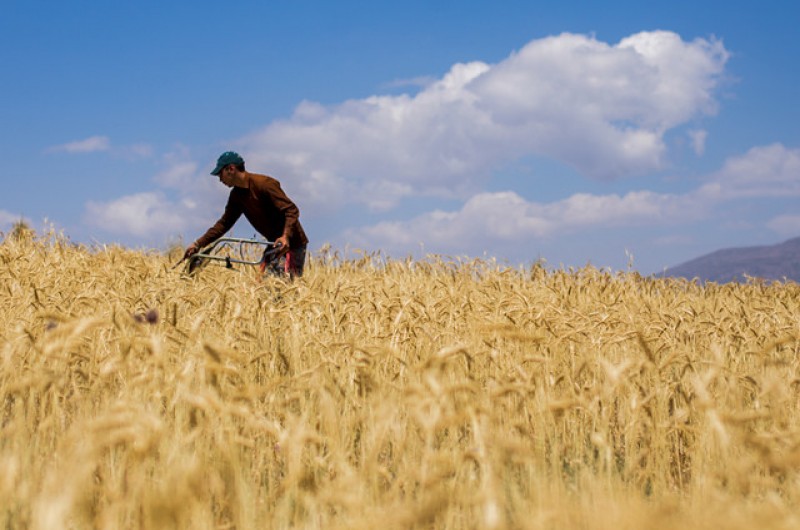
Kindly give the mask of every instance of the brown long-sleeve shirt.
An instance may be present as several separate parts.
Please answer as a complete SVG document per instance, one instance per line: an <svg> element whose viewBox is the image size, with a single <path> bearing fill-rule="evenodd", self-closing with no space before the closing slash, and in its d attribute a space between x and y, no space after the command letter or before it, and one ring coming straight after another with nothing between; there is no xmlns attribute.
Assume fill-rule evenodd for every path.
<svg viewBox="0 0 800 530"><path fill-rule="evenodd" d="M223 214L217 222L195 242L200 249L216 240L231 229L242 213L256 230L268 240L273 241L285 234L288 238L290 248L297 248L307 245L308 239L299 221L299 209L286 195L277 180L269 176L245 172L248 184L247 188L234 187L231 191Z"/></svg>

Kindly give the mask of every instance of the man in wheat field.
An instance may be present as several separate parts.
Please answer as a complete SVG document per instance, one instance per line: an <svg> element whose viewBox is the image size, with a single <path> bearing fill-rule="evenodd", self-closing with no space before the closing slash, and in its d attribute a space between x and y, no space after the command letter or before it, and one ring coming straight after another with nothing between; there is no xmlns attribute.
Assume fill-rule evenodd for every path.
<svg viewBox="0 0 800 530"><path fill-rule="evenodd" d="M193 243L187 247L184 258L188 259L203 247L213 242L230 230L242 214L261 235L280 246L277 254L285 260L284 271L292 277L302 276L308 239L299 220L299 209L291 199L285 194L277 180L271 177L246 171L244 159L237 153L228 150L219 157L215 169L210 173L219 177L220 181L231 189L224 212L218 221Z"/></svg>

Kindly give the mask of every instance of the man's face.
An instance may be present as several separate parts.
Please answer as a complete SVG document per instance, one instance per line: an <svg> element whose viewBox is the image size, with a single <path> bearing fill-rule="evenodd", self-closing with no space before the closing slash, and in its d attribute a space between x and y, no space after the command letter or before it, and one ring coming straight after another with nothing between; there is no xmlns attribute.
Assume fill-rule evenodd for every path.
<svg viewBox="0 0 800 530"><path fill-rule="evenodd" d="M233 181L235 174L235 167L231 164L224 167L220 173L219 176L220 181L225 185L229 187L233 187L234 185Z"/></svg>

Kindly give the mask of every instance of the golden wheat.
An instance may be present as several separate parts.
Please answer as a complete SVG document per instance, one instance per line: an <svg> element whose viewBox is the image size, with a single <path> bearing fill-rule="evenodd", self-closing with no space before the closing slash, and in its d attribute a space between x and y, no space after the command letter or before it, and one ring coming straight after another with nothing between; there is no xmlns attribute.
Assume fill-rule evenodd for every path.
<svg viewBox="0 0 800 530"><path fill-rule="evenodd" d="M597 528L794 528L800 521L800 425L798 355L800 344L800 289L794 284L708 285L593 269L549 271L539 266L513 270L490 261L434 259L392 261L373 254L346 261L328 250L312 259L303 278L293 282L259 277L254 269L233 271L211 266L191 278L171 269L178 256L111 247L85 248L54 236L7 238L0 249L0 522L7 528Z"/></svg>

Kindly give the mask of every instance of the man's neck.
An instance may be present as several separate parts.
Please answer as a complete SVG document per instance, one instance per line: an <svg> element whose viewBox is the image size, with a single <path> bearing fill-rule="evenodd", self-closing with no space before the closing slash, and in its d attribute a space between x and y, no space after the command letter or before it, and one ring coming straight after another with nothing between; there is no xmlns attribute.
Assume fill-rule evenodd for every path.
<svg viewBox="0 0 800 530"><path fill-rule="evenodd" d="M239 172L237 171L235 175L234 186L241 188L249 188L249 179L246 172Z"/></svg>

